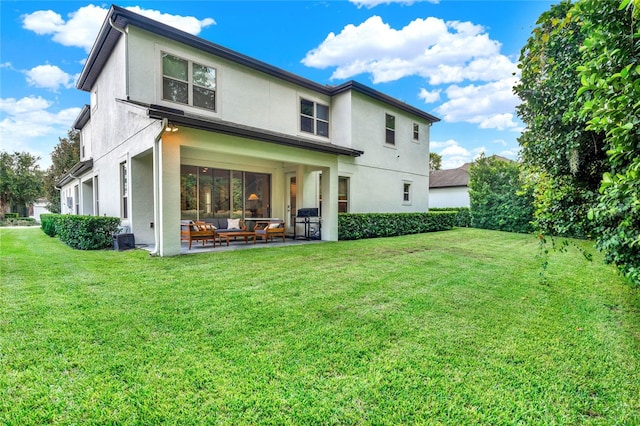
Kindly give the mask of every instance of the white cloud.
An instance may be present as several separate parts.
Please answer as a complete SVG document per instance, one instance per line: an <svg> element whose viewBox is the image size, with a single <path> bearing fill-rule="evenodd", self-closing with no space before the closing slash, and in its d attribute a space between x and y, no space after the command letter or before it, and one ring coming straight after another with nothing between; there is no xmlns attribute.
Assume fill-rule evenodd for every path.
<svg viewBox="0 0 640 426"><path fill-rule="evenodd" d="M519 124L515 122L513 112L520 101L511 89L517 80L516 76L480 85L472 85L464 86L452 85L446 89L447 100L435 110L448 122L465 122L478 124L480 128L504 130L520 130Z"/></svg>
<svg viewBox="0 0 640 426"><path fill-rule="evenodd" d="M430 150L442 156L442 169L450 169L457 168L466 163L474 161L481 153L486 151L484 146L477 147L470 150L462 146L457 140L450 139L442 142L434 141L430 142Z"/></svg>
<svg viewBox="0 0 640 426"><path fill-rule="evenodd" d="M66 22L61 15L51 10L41 10L22 16L24 28L32 31L40 35L52 35L53 40L65 46L80 47L89 52L106 16L108 9L93 5L89 5L80 8L76 11L69 14ZM164 14L155 10L142 9L138 6L128 8L129 10L159 21L195 35L199 34L202 29L215 23L214 19L208 18L200 20L194 17Z"/></svg>
<svg viewBox="0 0 640 426"><path fill-rule="evenodd" d="M25 72L27 79L29 85L41 88L45 88L56 92L60 87L67 88L72 88L76 77L69 74L60 69L59 67L51 65L39 65Z"/></svg>
<svg viewBox="0 0 640 426"><path fill-rule="evenodd" d="M397 3L407 5L411 5L416 2L412 0L348 0L359 8L365 7L370 9L381 4L388 4ZM425 0L434 3L439 3L439 0ZM415 0L420 1L422 0Z"/></svg>
<svg viewBox="0 0 640 426"><path fill-rule="evenodd" d="M133 7L128 7L127 9L135 13L140 14L149 18L163 23L194 35L199 34L203 28L216 24L215 20L211 18L207 18L200 20L194 17L190 16L172 15L155 10L143 9L137 6Z"/></svg>
<svg viewBox="0 0 640 426"><path fill-rule="evenodd" d="M41 157L41 167L46 168L50 163L50 149L57 142L59 137L66 135L73 122L80 112L80 108L70 108L61 110L57 112L50 111L53 103L41 97L28 96L20 99L10 98L0 99L0 111L4 117L0 123L0 140L2 140L2 149L9 152L18 151L28 151L33 154Z"/></svg>
<svg viewBox="0 0 640 426"><path fill-rule="evenodd" d="M418 96L421 99L426 103L432 103L436 102L440 100L440 96L441 90L437 90L429 91L423 88L422 87Z"/></svg>
<svg viewBox="0 0 640 426"><path fill-rule="evenodd" d="M470 22L448 21L432 17L418 18L399 30L392 28L378 16L373 16L358 25L349 24L338 34L330 33L320 45L307 53L301 62L307 66L324 69L330 67L336 67L331 79L347 79L362 73L371 73L374 83L387 82L414 75L425 77L432 84L442 84L468 80L477 81L496 80L510 77L517 69L516 65L500 53L501 43L491 39L483 27Z"/></svg>

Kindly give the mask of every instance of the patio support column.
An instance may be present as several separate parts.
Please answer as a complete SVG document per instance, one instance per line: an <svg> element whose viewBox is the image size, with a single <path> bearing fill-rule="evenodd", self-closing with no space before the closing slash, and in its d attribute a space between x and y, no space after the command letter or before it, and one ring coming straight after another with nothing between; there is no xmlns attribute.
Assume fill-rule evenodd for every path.
<svg viewBox="0 0 640 426"><path fill-rule="evenodd" d="M323 201L321 214L322 220L321 239L327 241L338 241L338 167L337 162L330 167L326 167L322 168L322 174L321 187Z"/></svg>
<svg viewBox="0 0 640 426"><path fill-rule="evenodd" d="M171 256L180 254L180 153L180 145L178 140L165 134L160 142L159 175L159 225L159 256Z"/></svg>

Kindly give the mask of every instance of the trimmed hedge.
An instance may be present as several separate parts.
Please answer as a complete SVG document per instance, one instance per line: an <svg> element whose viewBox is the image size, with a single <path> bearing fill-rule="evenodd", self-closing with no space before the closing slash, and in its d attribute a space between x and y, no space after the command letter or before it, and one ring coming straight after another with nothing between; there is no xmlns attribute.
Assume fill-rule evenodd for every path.
<svg viewBox="0 0 640 426"><path fill-rule="evenodd" d="M36 226L38 225L35 219L36 218L28 217L21 217L13 218L14 217L6 219L3 223L2 221L2 225L9 226Z"/></svg>
<svg viewBox="0 0 640 426"><path fill-rule="evenodd" d="M470 208L466 207L447 207L445 208L430 208L429 211L432 212L455 212L457 213L455 222L454 226L459 227L471 227L471 213Z"/></svg>
<svg viewBox="0 0 640 426"><path fill-rule="evenodd" d="M56 225L58 218L63 215L50 213L51 214L41 214L40 217L41 227L44 233L51 237L55 237L57 235L56 230Z"/></svg>
<svg viewBox="0 0 640 426"><path fill-rule="evenodd" d="M424 213L339 213L338 218L338 240L351 240L369 238L397 236L411 234L448 230L454 226L457 212L426 212Z"/></svg>
<svg viewBox="0 0 640 426"><path fill-rule="evenodd" d="M118 232L120 225L120 218L112 217L89 216L83 215L57 215L59 216L55 221L55 229L57 234L63 242L73 248L83 250L90 250L103 249L113 247L113 235Z"/></svg>

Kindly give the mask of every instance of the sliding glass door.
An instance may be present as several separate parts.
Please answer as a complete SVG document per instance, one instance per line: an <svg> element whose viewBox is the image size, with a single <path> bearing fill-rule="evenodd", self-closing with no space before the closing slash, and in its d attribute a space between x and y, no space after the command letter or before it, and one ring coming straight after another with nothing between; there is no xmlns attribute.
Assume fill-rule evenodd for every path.
<svg viewBox="0 0 640 426"><path fill-rule="evenodd" d="M181 220L203 220L214 218L269 218L271 213L271 176L267 174L183 165L181 169Z"/></svg>

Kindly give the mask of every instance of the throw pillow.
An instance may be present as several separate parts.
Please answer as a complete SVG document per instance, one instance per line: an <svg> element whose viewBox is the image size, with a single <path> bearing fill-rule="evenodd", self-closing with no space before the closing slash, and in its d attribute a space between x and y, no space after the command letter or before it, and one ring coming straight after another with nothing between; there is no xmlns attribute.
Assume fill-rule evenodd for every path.
<svg viewBox="0 0 640 426"><path fill-rule="evenodd" d="M281 225L281 223L270 223L268 226L269 229L275 229L280 227Z"/></svg>
<svg viewBox="0 0 640 426"><path fill-rule="evenodd" d="M227 228L228 230L235 229L240 229L240 224L239 226L240 219L228 219L227 222Z"/></svg>

